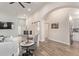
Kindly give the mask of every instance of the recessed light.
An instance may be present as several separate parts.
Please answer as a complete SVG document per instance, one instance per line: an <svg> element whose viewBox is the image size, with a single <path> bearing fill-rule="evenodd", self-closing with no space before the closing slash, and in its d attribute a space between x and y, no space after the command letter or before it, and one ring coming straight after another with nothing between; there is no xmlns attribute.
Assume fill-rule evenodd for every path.
<svg viewBox="0 0 79 59"><path fill-rule="evenodd" d="M31 8L26 9L29 11L31 11Z"/></svg>

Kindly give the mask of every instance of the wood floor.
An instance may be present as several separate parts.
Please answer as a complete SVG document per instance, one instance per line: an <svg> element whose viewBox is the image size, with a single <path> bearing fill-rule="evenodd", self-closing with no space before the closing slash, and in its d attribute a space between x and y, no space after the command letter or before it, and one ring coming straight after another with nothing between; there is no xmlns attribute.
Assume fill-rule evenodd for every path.
<svg viewBox="0 0 79 59"><path fill-rule="evenodd" d="M70 46L56 42L49 40L44 41L46 42L40 42L40 45L38 49L37 50L36 49L34 53L35 55L36 56L79 56L79 41L78 43L74 43L74 44Z"/></svg>

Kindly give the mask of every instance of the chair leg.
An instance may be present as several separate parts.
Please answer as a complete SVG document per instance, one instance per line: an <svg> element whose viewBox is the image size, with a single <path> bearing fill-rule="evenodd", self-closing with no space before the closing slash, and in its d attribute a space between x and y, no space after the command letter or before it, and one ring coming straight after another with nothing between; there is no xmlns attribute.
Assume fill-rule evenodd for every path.
<svg viewBox="0 0 79 59"><path fill-rule="evenodd" d="M33 56L33 54L29 48L27 48L26 51L27 52L22 55L24 56Z"/></svg>

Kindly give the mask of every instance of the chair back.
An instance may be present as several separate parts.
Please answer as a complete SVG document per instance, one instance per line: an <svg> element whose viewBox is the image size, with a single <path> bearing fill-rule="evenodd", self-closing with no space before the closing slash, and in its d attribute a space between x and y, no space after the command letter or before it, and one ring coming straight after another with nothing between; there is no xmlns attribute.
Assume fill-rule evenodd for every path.
<svg viewBox="0 0 79 59"><path fill-rule="evenodd" d="M38 35L39 34L35 35L34 39L34 43L37 43L38 41Z"/></svg>

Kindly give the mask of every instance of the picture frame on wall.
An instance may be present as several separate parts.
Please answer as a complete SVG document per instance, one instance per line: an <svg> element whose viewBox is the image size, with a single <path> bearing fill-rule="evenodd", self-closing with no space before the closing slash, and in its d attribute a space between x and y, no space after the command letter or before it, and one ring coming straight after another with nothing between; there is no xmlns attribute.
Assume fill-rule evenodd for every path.
<svg viewBox="0 0 79 59"><path fill-rule="evenodd" d="M0 21L0 29L13 29L13 22L4 22Z"/></svg>
<svg viewBox="0 0 79 59"><path fill-rule="evenodd" d="M51 25L51 29L58 29L59 27L59 23L52 23Z"/></svg>

